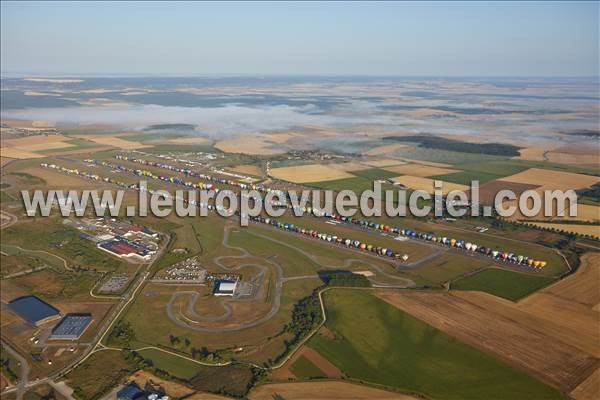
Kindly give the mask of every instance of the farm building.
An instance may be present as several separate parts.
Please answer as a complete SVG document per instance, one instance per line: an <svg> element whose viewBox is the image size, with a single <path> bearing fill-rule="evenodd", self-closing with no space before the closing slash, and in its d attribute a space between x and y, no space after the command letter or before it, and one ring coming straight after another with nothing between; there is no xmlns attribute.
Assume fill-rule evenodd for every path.
<svg viewBox="0 0 600 400"><path fill-rule="evenodd" d="M216 296L233 296L237 285L237 281L219 281L215 283L215 287L214 294Z"/></svg>
<svg viewBox="0 0 600 400"><path fill-rule="evenodd" d="M9 308L23 319L37 326L47 322L51 321L60 317L60 313L57 309L35 296L24 296L12 300L8 304Z"/></svg>
<svg viewBox="0 0 600 400"><path fill-rule="evenodd" d="M139 258L143 260L149 260L155 252L152 250L150 250L143 246L135 243L120 239L116 239L116 240L100 242L97 247L112 254L120 258L127 257L135 257Z"/></svg>
<svg viewBox="0 0 600 400"><path fill-rule="evenodd" d="M75 340L79 338L92 321L92 316L88 313L83 314L67 314L52 330L50 339L65 340Z"/></svg>

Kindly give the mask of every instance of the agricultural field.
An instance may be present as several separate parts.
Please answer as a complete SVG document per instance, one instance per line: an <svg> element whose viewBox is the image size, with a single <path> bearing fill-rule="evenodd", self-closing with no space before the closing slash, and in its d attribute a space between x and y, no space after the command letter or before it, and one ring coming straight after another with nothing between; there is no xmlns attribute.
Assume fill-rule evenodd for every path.
<svg viewBox="0 0 600 400"><path fill-rule="evenodd" d="M489 268L467 276L452 282L450 286L452 290L477 290L485 292L514 301L518 300L552 283L556 280L550 277L525 274L512 271L495 268Z"/></svg>
<svg viewBox="0 0 600 400"><path fill-rule="evenodd" d="M598 253L591 253L584 256L579 270L566 278L522 299L515 303L482 292L453 291L449 293L418 292L410 293L396 293L389 291L381 291L377 294L387 302L458 339L481 349L533 375L566 393L580 393L580 398L584 398L590 389L590 377L598 367L598 326L597 305L599 301Z"/></svg>
<svg viewBox="0 0 600 400"><path fill-rule="evenodd" d="M420 177L429 177L446 174L451 174L459 171L455 169L439 167L414 163L409 164L387 167L386 166L385 170L392 172L396 174L396 176L401 175L408 175Z"/></svg>
<svg viewBox="0 0 600 400"><path fill-rule="evenodd" d="M400 393L393 392L349 382L337 381L312 381L310 382L284 383L278 383L262 385L255 388L249 393L248 398L251 400L271 400L278 397L293 400L324 398L334 400L350 399L363 400L379 399L380 400L414 400L416 397Z"/></svg>
<svg viewBox="0 0 600 400"><path fill-rule="evenodd" d="M299 183L331 181L349 178L353 176L341 169L322 164L309 164L309 165L275 168L270 171L270 175L275 178L295 183Z"/></svg>
<svg viewBox="0 0 600 400"><path fill-rule="evenodd" d="M435 181L434 179L421 177L419 176L404 175L393 178L394 183L399 184L405 187L417 191L415 190L423 191L427 193L433 194L435 189L434 185ZM450 192L454 190L459 190L465 192L469 191L469 186L448 182L443 182L443 185L441 189L442 194L445 196Z"/></svg>
<svg viewBox="0 0 600 400"><path fill-rule="evenodd" d="M318 334L308 344L330 360L352 380L369 382L395 388L403 391L441 399L446 398L517 398L528 395L537 398L562 398L560 392L482 352L460 342L431 326L399 310L365 291L346 289L334 289L324 295L328 318L326 325L333 335ZM392 344L388 338L389 332L395 332ZM427 363L417 362L424 357L428 359Z"/></svg>
<svg viewBox="0 0 600 400"><path fill-rule="evenodd" d="M118 135L83 135L77 136L78 138L88 140L96 143L100 145L109 146L127 150L145 148L150 147L141 143L121 138L122 134Z"/></svg>
<svg viewBox="0 0 600 400"><path fill-rule="evenodd" d="M285 149L281 145L279 140L275 140L268 135L255 137L256 136L239 140L239 138L222 140L215 143L215 148L227 153L234 153L264 156L274 155L278 154L285 153Z"/></svg>
<svg viewBox="0 0 600 400"><path fill-rule="evenodd" d="M211 133L212 120L133 126L34 120L2 125L0 204L3 218L0 264L3 342L24 356L30 368L30 398L48 397L47 377L64 380L77 400L100 399L127 381L162 386L172 398L213 400L231 398L268 399L562 399L588 400L595 397L600 379L598 256L598 206L593 185L600 181L600 172L583 147L499 144L485 132L430 136L415 144L417 130L432 122L432 132L447 131L448 120L460 131L498 117L483 107L422 106L442 86L447 97L458 87L472 97L490 89L490 83L388 82L374 89L357 82L314 84L253 83L245 96L221 78L210 84L183 84L164 94L160 86L101 88L87 82L46 82L49 88L12 93L26 104L64 95L77 100L73 113L84 107L126 107L130 98L140 109L156 102L189 102L190 111L197 99L217 110L234 101L236 107L263 111L263 102L285 101L285 110L302 107L301 116L326 122L328 109L372 101L362 96L369 91L375 101L369 119L389 112L388 118L411 118L411 127L395 129L381 124L326 126L319 123L245 133L252 126L228 124ZM383 229L308 215L297 218L289 210L275 221L392 250L392 258L255 220L243 228L238 218L206 217L124 217L124 206L137 204L138 195L133 185L148 177L150 191L201 187L206 183L238 193L251 182L262 191L317 189L364 191L372 189L375 181L394 193L405 186L407 197L417 189L432 193L434 180L444 181L443 194L456 189L467 190L471 180L480 180L480 202L490 205L498 190L580 189L580 216L564 219L477 217L454 218L372 216L356 213L356 218L453 239L546 262L546 267L536 269ZM24 215L21 189L114 189L128 186L119 219L159 232L155 258L134 263L97 249L101 240L73 221L65 223L55 205L49 218ZM91 313L92 322L78 340L48 339L58 319L33 327L6 306L9 300L31 294L65 313ZM101 292L99 288L113 276L129 279L120 290ZM19 362L3 353L2 387L15 378L5 370ZM221 292L220 283L235 284L235 293ZM21 398L12 386L1 398ZM496 98L486 100L490 110L500 106ZM61 165L66 170L47 168L40 163ZM416 102L394 109L394 102ZM565 133L560 142L577 141ZM58 134L39 135L48 128ZM108 178L83 177L82 172ZM376 197L374 207L385 207ZM521 118L517 111L506 118Z"/></svg>

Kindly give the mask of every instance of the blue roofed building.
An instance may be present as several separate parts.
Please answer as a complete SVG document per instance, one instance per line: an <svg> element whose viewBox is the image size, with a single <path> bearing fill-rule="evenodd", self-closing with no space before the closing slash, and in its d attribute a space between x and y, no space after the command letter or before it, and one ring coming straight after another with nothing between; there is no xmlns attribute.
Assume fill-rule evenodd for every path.
<svg viewBox="0 0 600 400"><path fill-rule="evenodd" d="M19 316L28 322L37 326L47 322L51 321L60 317L60 313L59 310L35 296L28 295L30 296L25 296L14 299L8 303L8 307Z"/></svg>
<svg viewBox="0 0 600 400"><path fill-rule="evenodd" d="M129 383L122 388L122 389L117 392L117 400L132 400L145 399L146 397L145 393L137 384L133 383Z"/></svg>
<svg viewBox="0 0 600 400"><path fill-rule="evenodd" d="M92 321L92 316L88 313L83 314L67 314L52 330L50 339L63 340L75 340L79 338Z"/></svg>

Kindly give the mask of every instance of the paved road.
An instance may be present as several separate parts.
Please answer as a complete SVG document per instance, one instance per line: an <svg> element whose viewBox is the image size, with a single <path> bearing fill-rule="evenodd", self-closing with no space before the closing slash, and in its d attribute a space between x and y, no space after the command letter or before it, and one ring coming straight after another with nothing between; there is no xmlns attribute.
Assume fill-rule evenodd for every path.
<svg viewBox="0 0 600 400"><path fill-rule="evenodd" d="M179 326L199 332L231 332L244 330L261 324L271 319L279 310L281 302L281 294L283 282L283 270L280 264L272 257L264 260L264 261L274 267L276 274L274 297L273 303L270 310L261 318L238 325L230 327L208 327L195 325L199 322L210 320L211 317L202 317L197 314L193 308L198 295L192 297L187 308L193 311L192 315L201 321L191 319L186 317L186 321L179 319L173 311L173 305L176 299L180 296L182 292L175 292L167 305L167 314L169 318L173 322ZM236 255L219 256L214 258L214 262L220 267L226 270L232 271L251 266L256 267L266 274L270 269L267 265L252 263L247 263L230 266L225 263L224 260L231 259L244 259L253 257L247 250L239 247L229 245L229 233L233 226L226 226L224 230L224 235L222 241L222 245L227 248L240 252L242 254ZM211 320L223 320L228 318L231 313L231 309L227 303L236 300L230 299L224 299L221 303L226 310L224 314ZM190 295L190 292L183 292L184 295Z"/></svg>
<svg viewBox="0 0 600 400"><path fill-rule="evenodd" d="M17 400L22 400L27 388L29 384L28 380L29 376L30 368L27 360L16 351L6 342L2 341L2 347L13 357L19 362L20 369L21 369L18 382L16 388L16 396Z"/></svg>
<svg viewBox="0 0 600 400"><path fill-rule="evenodd" d="M283 278L283 267L276 261L274 256L264 260L276 269L276 280L273 305L267 314L258 319L231 327L209 327L197 325L203 321L219 321L228 319L233 313L228 303L237 300L231 299L225 299L220 302L226 311L222 315L212 317L202 316L195 311L194 307L199 295L196 291L183 291L174 293L166 307L167 314L170 320L179 326L199 332L231 332L243 330L257 326L273 318L280 308L282 287L284 282L291 280L319 278L316 274L289 278ZM270 268L264 265L253 263L240 264L232 267L227 265L223 260L251 258L252 256L246 249L229 245L229 236L232 226L225 226L222 245L227 248L235 250L242 254L236 255L218 256L213 261L222 268L231 271L250 266L259 267L266 274ZM325 269L333 269L348 268L355 264L365 265L365 260L353 259L346 259L342 265L328 265L323 263L314 255L293 245L256 232L246 232L249 234L278 244L293 249L308 258L318 266ZM377 265L370 264L368 265L382 275L402 283L391 285L373 281L376 287L403 288L414 286L414 282L409 279L390 274ZM193 319L179 313L175 313L173 308L177 299L183 296L190 297L187 304L187 312ZM181 315L185 320L179 319L177 315Z"/></svg>

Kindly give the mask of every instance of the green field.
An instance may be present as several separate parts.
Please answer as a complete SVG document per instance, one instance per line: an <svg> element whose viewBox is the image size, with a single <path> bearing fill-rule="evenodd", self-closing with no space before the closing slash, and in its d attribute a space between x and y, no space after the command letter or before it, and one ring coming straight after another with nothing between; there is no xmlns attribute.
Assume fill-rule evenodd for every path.
<svg viewBox="0 0 600 400"><path fill-rule="evenodd" d="M154 349L147 349L139 352L140 355L146 359L151 360L153 367L167 372L171 375L184 380L189 380L195 376L198 373L202 366L201 365L167 353Z"/></svg>
<svg viewBox="0 0 600 400"><path fill-rule="evenodd" d="M304 356L300 356L292 365L290 368L291 372L298 378L303 378L307 379L320 377L324 377L323 372L313 363Z"/></svg>
<svg viewBox="0 0 600 400"><path fill-rule="evenodd" d="M499 176L491 174L485 172L475 171L463 171L447 174L439 175L431 177L432 179L436 179L448 182L466 185L470 185L472 181L478 180L480 185L499 178Z"/></svg>
<svg viewBox="0 0 600 400"><path fill-rule="evenodd" d="M60 256L66 259L70 267L90 270L113 271L125 267L126 263L116 257L109 256L95 246L93 242L81 238L78 231L62 224L63 219L58 216L45 218L41 217L26 223L14 225L2 231L2 240L4 244L13 244L29 250L43 250Z"/></svg>
<svg viewBox="0 0 600 400"><path fill-rule="evenodd" d="M366 291L353 289L333 289L324 294L328 318L326 325L335 337L319 335L310 340L309 345L326 357L352 379L379 384L418 394L434 399L557 399L562 397L558 391L453 338L384 302Z"/></svg>
<svg viewBox="0 0 600 400"><path fill-rule="evenodd" d="M388 171L380 168L371 168L369 169L353 171L350 173L356 176L371 180L384 179L393 178L399 175L397 173Z"/></svg>
<svg viewBox="0 0 600 400"><path fill-rule="evenodd" d="M557 279L554 278L524 274L511 271L494 268L490 268L460 279L450 285L452 290L475 290L482 291L511 300L515 301L532 293L548 285Z"/></svg>
<svg viewBox="0 0 600 400"><path fill-rule="evenodd" d="M118 351L101 351L93 354L80 365L66 376L70 385L74 390L75 397L79 399L92 400L101 398L103 394L109 391L117 385L122 382L125 377L135 372L138 368L129 361L125 359L122 352Z"/></svg>

